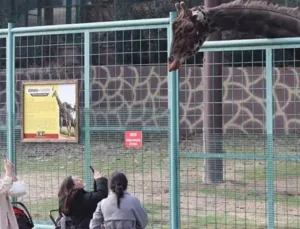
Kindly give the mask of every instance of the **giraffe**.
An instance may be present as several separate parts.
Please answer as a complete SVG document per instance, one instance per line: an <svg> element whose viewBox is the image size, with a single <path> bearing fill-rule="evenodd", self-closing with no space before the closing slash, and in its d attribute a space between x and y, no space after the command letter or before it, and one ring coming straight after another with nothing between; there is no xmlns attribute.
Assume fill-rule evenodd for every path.
<svg viewBox="0 0 300 229"><path fill-rule="evenodd" d="M71 106L70 111L71 113L75 115L71 117L73 118L73 120L72 125L74 129L75 132L76 122L76 117L77 119L76 114L77 108L75 104L73 108Z"/></svg>
<svg viewBox="0 0 300 229"><path fill-rule="evenodd" d="M53 97L55 97L58 105L59 107L59 118L60 134L61 132L62 127L65 123L66 128L67 126L68 135L69 137L71 133L72 123L74 122L71 114L67 107L68 107L68 104L66 102L62 103L56 91L55 90L52 96ZM75 131L75 126L74 129Z"/></svg>
<svg viewBox="0 0 300 229"><path fill-rule="evenodd" d="M243 0L236 0L232 2L225 3L215 7L207 8L202 6L198 6L188 9L184 2L176 3L175 6L177 13L177 17L172 24L173 40L172 39L170 54L168 60L168 68L169 72L179 69L181 64L186 60L197 53L209 35L215 32L228 30L240 32L246 32L270 38L292 37L296 37L300 36L300 13L297 8L289 8L284 6L274 5L265 1L259 0L255 1Z"/></svg>
<svg viewBox="0 0 300 229"><path fill-rule="evenodd" d="M67 110L69 114L67 115L69 116L71 121L71 125L74 129L75 132L76 122L76 113L77 109L75 104L74 107L70 106L72 105L66 102L64 102L65 107Z"/></svg>

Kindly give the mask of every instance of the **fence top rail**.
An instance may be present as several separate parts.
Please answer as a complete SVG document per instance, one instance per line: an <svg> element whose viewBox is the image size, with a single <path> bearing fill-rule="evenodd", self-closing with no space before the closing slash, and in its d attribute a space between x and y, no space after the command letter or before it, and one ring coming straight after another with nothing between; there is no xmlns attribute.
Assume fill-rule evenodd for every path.
<svg viewBox="0 0 300 229"><path fill-rule="evenodd" d="M0 36L6 36L8 32L8 29L6 28L2 29L0 29Z"/></svg>
<svg viewBox="0 0 300 229"><path fill-rule="evenodd" d="M296 37L294 38L280 38L266 39L268 38L260 39L250 39L232 40L214 41L210 41L204 42L203 46L201 47L200 52L211 51L211 49L220 49L224 48L228 49L233 48L238 48L243 51L243 48L252 47L254 48L261 47L261 49L271 48L276 46L277 49L280 45L283 49L285 45L298 45L299 47L300 41L300 37Z"/></svg>
<svg viewBox="0 0 300 229"><path fill-rule="evenodd" d="M27 27L18 27L11 29L11 32L16 34L17 33L32 33L32 35L38 35L40 31L41 32L48 31L64 31L69 30L67 31L73 30L78 33L78 30L82 31L82 32L93 29L118 28L122 27L122 28L126 29L126 27L131 27L135 26L139 27L143 26L148 27L146 26L164 25L168 25L171 19L167 18L158 18L156 19L152 19L130 20L101 22L85 23L72 24L52 25L41 26Z"/></svg>
<svg viewBox="0 0 300 229"><path fill-rule="evenodd" d="M17 34L18 36L22 36L23 34L27 36L32 35L42 35L44 31L48 34L52 32L65 31L77 33L88 31L95 31L98 29L107 29L111 31L113 28L126 30L126 28L131 29L135 27L140 30L142 26L146 28L153 26L168 26L170 22L170 18L157 18L155 19L150 19L115 21L104 22L84 23L73 24L53 25L40 26L28 27L17 27L10 30L13 34ZM252 47L256 49L261 48L259 49L274 48L285 48L285 46L289 46L291 49L291 45L300 46L300 37L295 38L286 38L264 39L252 39L234 40L212 41L208 41L204 43L199 52L212 51L222 51L222 49L226 50L235 49L243 50L244 49L248 49ZM5 37L9 31L8 29L0 29L0 37Z"/></svg>

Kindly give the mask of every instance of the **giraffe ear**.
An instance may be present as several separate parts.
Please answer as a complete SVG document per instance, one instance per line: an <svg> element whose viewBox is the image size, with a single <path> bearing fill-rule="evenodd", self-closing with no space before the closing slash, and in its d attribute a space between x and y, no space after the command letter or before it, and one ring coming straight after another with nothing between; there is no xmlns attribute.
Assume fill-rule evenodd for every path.
<svg viewBox="0 0 300 229"><path fill-rule="evenodd" d="M180 4L181 9L186 10L186 6L184 1L181 1Z"/></svg>
<svg viewBox="0 0 300 229"><path fill-rule="evenodd" d="M175 4L175 7L178 15L180 12L180 5L177 1Z"/></svg>

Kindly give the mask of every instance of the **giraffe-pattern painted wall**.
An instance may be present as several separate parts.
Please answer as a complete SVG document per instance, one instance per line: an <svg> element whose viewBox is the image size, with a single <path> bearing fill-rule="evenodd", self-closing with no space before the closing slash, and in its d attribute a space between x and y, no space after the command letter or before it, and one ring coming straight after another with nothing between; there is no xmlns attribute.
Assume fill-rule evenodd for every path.
<svg viewBox="0 0 300 229"><path fill-rule="evenodd" d="M167 75L166 66L118 66L114 67L96 66L91 66L92 114L91 125L114 125L123 126L127 125L134 126L140 125L149 126L160 126L167 122L168 111L167 106ZM265 99L265 69L258 67L235 68L225 67L223 71L223 113L224 133L260 133L264 132L265 126L265 114L266 108ZM274 100L274 121L275 133L294 133L300 131L300 85L299 68L274 68L273 78L274 82L273 92ZM180 125L182 133L191 133L197 131L202 132L203 110L203 85L202 81L203 69L199 67L188 67L180 69ZM23 80L80 79L80 106L83 107L84 96L82 67L77 68L50 69L28 69L24 71L18 70L16 74L16 99L17 103L16 108L17 125L19 125L20 111L20 82ZM0 112L5 112L5 84L2 79L0 86ZM6 119L2 118L1 125L5 124ZM0 78L5 79L5 75L3 71Z"/></svg>

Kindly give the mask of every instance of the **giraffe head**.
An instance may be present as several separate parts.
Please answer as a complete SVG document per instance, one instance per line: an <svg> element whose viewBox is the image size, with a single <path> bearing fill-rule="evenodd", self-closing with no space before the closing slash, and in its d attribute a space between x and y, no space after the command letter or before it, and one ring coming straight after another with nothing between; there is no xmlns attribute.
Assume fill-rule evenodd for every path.
<svg viewBox="0 0 300 229"><path fill-rule="evenodd" d="M196 54L206 39L208 34L208 26L205 9L200 6L195 7L191 9L187 9L184 2L178 3L178 1L175 5L177 13L177 17L174 21L172 25L173 39L171 45L170 55L168 59L168 67L169 71L173 71L178 69L183 62L190 57Z"/></svg>

